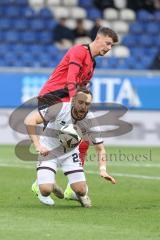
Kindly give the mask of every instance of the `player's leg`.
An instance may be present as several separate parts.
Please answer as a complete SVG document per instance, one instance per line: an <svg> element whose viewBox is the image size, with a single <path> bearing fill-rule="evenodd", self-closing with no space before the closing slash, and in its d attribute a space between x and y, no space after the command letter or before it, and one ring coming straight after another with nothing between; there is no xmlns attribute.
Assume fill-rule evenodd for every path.
<svg viewBox="0 0 160 240"><path fill-rule="evenodd" d="M53 93L51 94L47 94L43 96L39 97L38 98L38 111L42 118L44 119L45 117L45 115L47 111L49 106L56 104L58 102L60 102L60 98ZM55 196L62 199L63 197L64 199L64 194L62 189L61 189L55 182L54 187L52 190ZM37 178L34 183L33 183L31 188L33 192L37 195L38 195L37 193L39 192L39 188L37 182ZM47 122L44 120L44 129L47 126L48 122ZM42 192L45 189L47 189L47 186L42 186ZM51 187L48 186L48 190L50 190ZM46 163L45 159L44 160Z"/></svg>
<svg viewBox="0 0 160 240"><path fill-rule="evenodd" d="M51 169L45 169L44 167L40 167L42 168L37 169L37 181L38 189L37 196L40 201L41 202L47 205L54 205L54 201L51 197L50 195L53 189L53 187L55 176L53 175L55 175Z"/></svg>
<svg viewBox="0 0 160 240"><path fill-rule="evenodd" d="M83 169L81 162L79 158L79 155L77 151L75 151L72 155L63 161L62 166L63 171L66 176L68 177L68 181L74 194L76 195L76 199L81 202L82 206L87 207L91 207L91 202L88 196L87 191L87 186L85 177Z"/></svg>
<svg viewBox="0 0 160 240"><path fill-rule="evenodd" d="M76 183L72 183L71 186L71 187L76 194L78 198L78 199L83 207L87 207L88 208L92 206L91 201L88 195L88 190L87 190L88 188L86 182L74 182Z"/></svg>
<svg viewBox="0 0 160 240"><path fill-rule="evenodd" d="M54 205L54 202L50 195L53 192L56 196L60 198L64 198L64 195L62 189L56 185L55 180L56 168L57 170L56 163L53 161L43 161L37 168L37 180L32 186L32 190L37 196L41 202L47 205Z"/></svg>
<svg viewBox="0 0 160 240"><path fill-rule="evenodd" d="M85 160L87 156L87 152L89 147L89 142L87 141L82 141L79 146L79 153L80 151L79 155L82 165L83 166L84 166ZM70 200L78 200L76 195L72 189L70 185L71 184L67 184L67 186L64 192L64 195L65 199ZM87 193L88 191L88 186L87 188Z"/></svg>
<svg viewBox="0 0 160 240"><path fill-rule="evenodd" d="M84 172L78 172L68 173L66 171L65 175L67 174L68 180L70 185L72 189L76 195L78 199L83 207L91 207L92 205L91 206L91 201L87 193L87 184L86 184Z"/></svg>
<svg viewBox="0 0 160 240"><path fill-rule="evenodd" d="M64 193L61 187L60 187L55 183L53 186L53 187L52 191L57 198L63 199L64 197ZM34 193L38 196L39 188L37 181L37 179L32 185L32 187L31 188Z"/></svg>

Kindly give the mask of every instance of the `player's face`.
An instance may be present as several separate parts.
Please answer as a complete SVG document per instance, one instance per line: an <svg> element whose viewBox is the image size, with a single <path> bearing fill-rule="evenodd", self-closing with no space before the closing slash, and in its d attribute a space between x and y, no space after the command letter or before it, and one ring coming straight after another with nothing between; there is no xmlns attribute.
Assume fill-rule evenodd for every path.
<svg viewBox="0 0 160 240"><path fill-rule="evenodd" d="M111 38L108 36L99 35L98 37L97 35L97 41L99 53L100 56L104 56L108 51L110 51L113 45L113 41L112 38Z"/></svg>
<svg viewBox="0 0 160 240"><path fill-rule="evenodd" d="M73 110L74 116L78 119L83 119L88 111L91 104L92 98L92 96L90 94L78 93L75 98L73 104Z"/></svg>

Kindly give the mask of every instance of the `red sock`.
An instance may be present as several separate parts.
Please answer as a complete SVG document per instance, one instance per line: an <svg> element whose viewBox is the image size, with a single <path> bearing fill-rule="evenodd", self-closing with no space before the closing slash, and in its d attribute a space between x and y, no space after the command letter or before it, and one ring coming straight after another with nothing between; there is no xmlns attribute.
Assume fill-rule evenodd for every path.
<svg viewBox="0 0 160 240"><path fill-rule="evenodd" d="M87 155L87 151L89 147L89 142L87 141L82 141L79 146L80 157L82 164L83 167L84 165L85 159Z"/></svg>

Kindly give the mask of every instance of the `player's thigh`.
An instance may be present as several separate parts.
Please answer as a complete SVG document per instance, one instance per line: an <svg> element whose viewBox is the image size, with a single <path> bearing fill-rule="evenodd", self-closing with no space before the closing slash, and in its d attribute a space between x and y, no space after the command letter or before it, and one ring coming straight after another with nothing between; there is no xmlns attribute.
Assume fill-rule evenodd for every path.
<svg viewBox="0 0 160 240"><path fill-rule="evenodd" d="M37 179L38 185L49 184L54 184L55 182L55 177L57 169L57 164L56 160L50 160L48 161L44 161L38 162L37 167Z"/></svg>
<svg viewBox="0 0 160 240"><path fill-rule="evenodd" d="M80 158L79 157L79 152L77 151L75 151L67 158L61 162L61 167L63 171L65 176L67 176L68 180L70 185L74 183L80 182L84 182L86 181L85 176L81 162Z"/></svg>

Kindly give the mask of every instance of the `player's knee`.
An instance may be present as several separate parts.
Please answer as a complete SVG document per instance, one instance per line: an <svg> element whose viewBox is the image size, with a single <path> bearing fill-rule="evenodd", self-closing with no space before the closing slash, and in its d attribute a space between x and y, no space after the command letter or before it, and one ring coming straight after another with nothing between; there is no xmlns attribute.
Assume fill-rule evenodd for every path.
<svg viewBox="0 0 160 240"><path fill-rule="evenodd" d="M86 186L84 185L79 185L74 187L74 191L77 195L82 196L86 195Z"/></svg>
<svg viewBox="0 0 160 240"><path fill-rule="evenodd" d="M53 190L53 185L49 184L41 184L43 185L39 185L39 187L40 191L43 196L47 196L50 195Z"/></svg>

